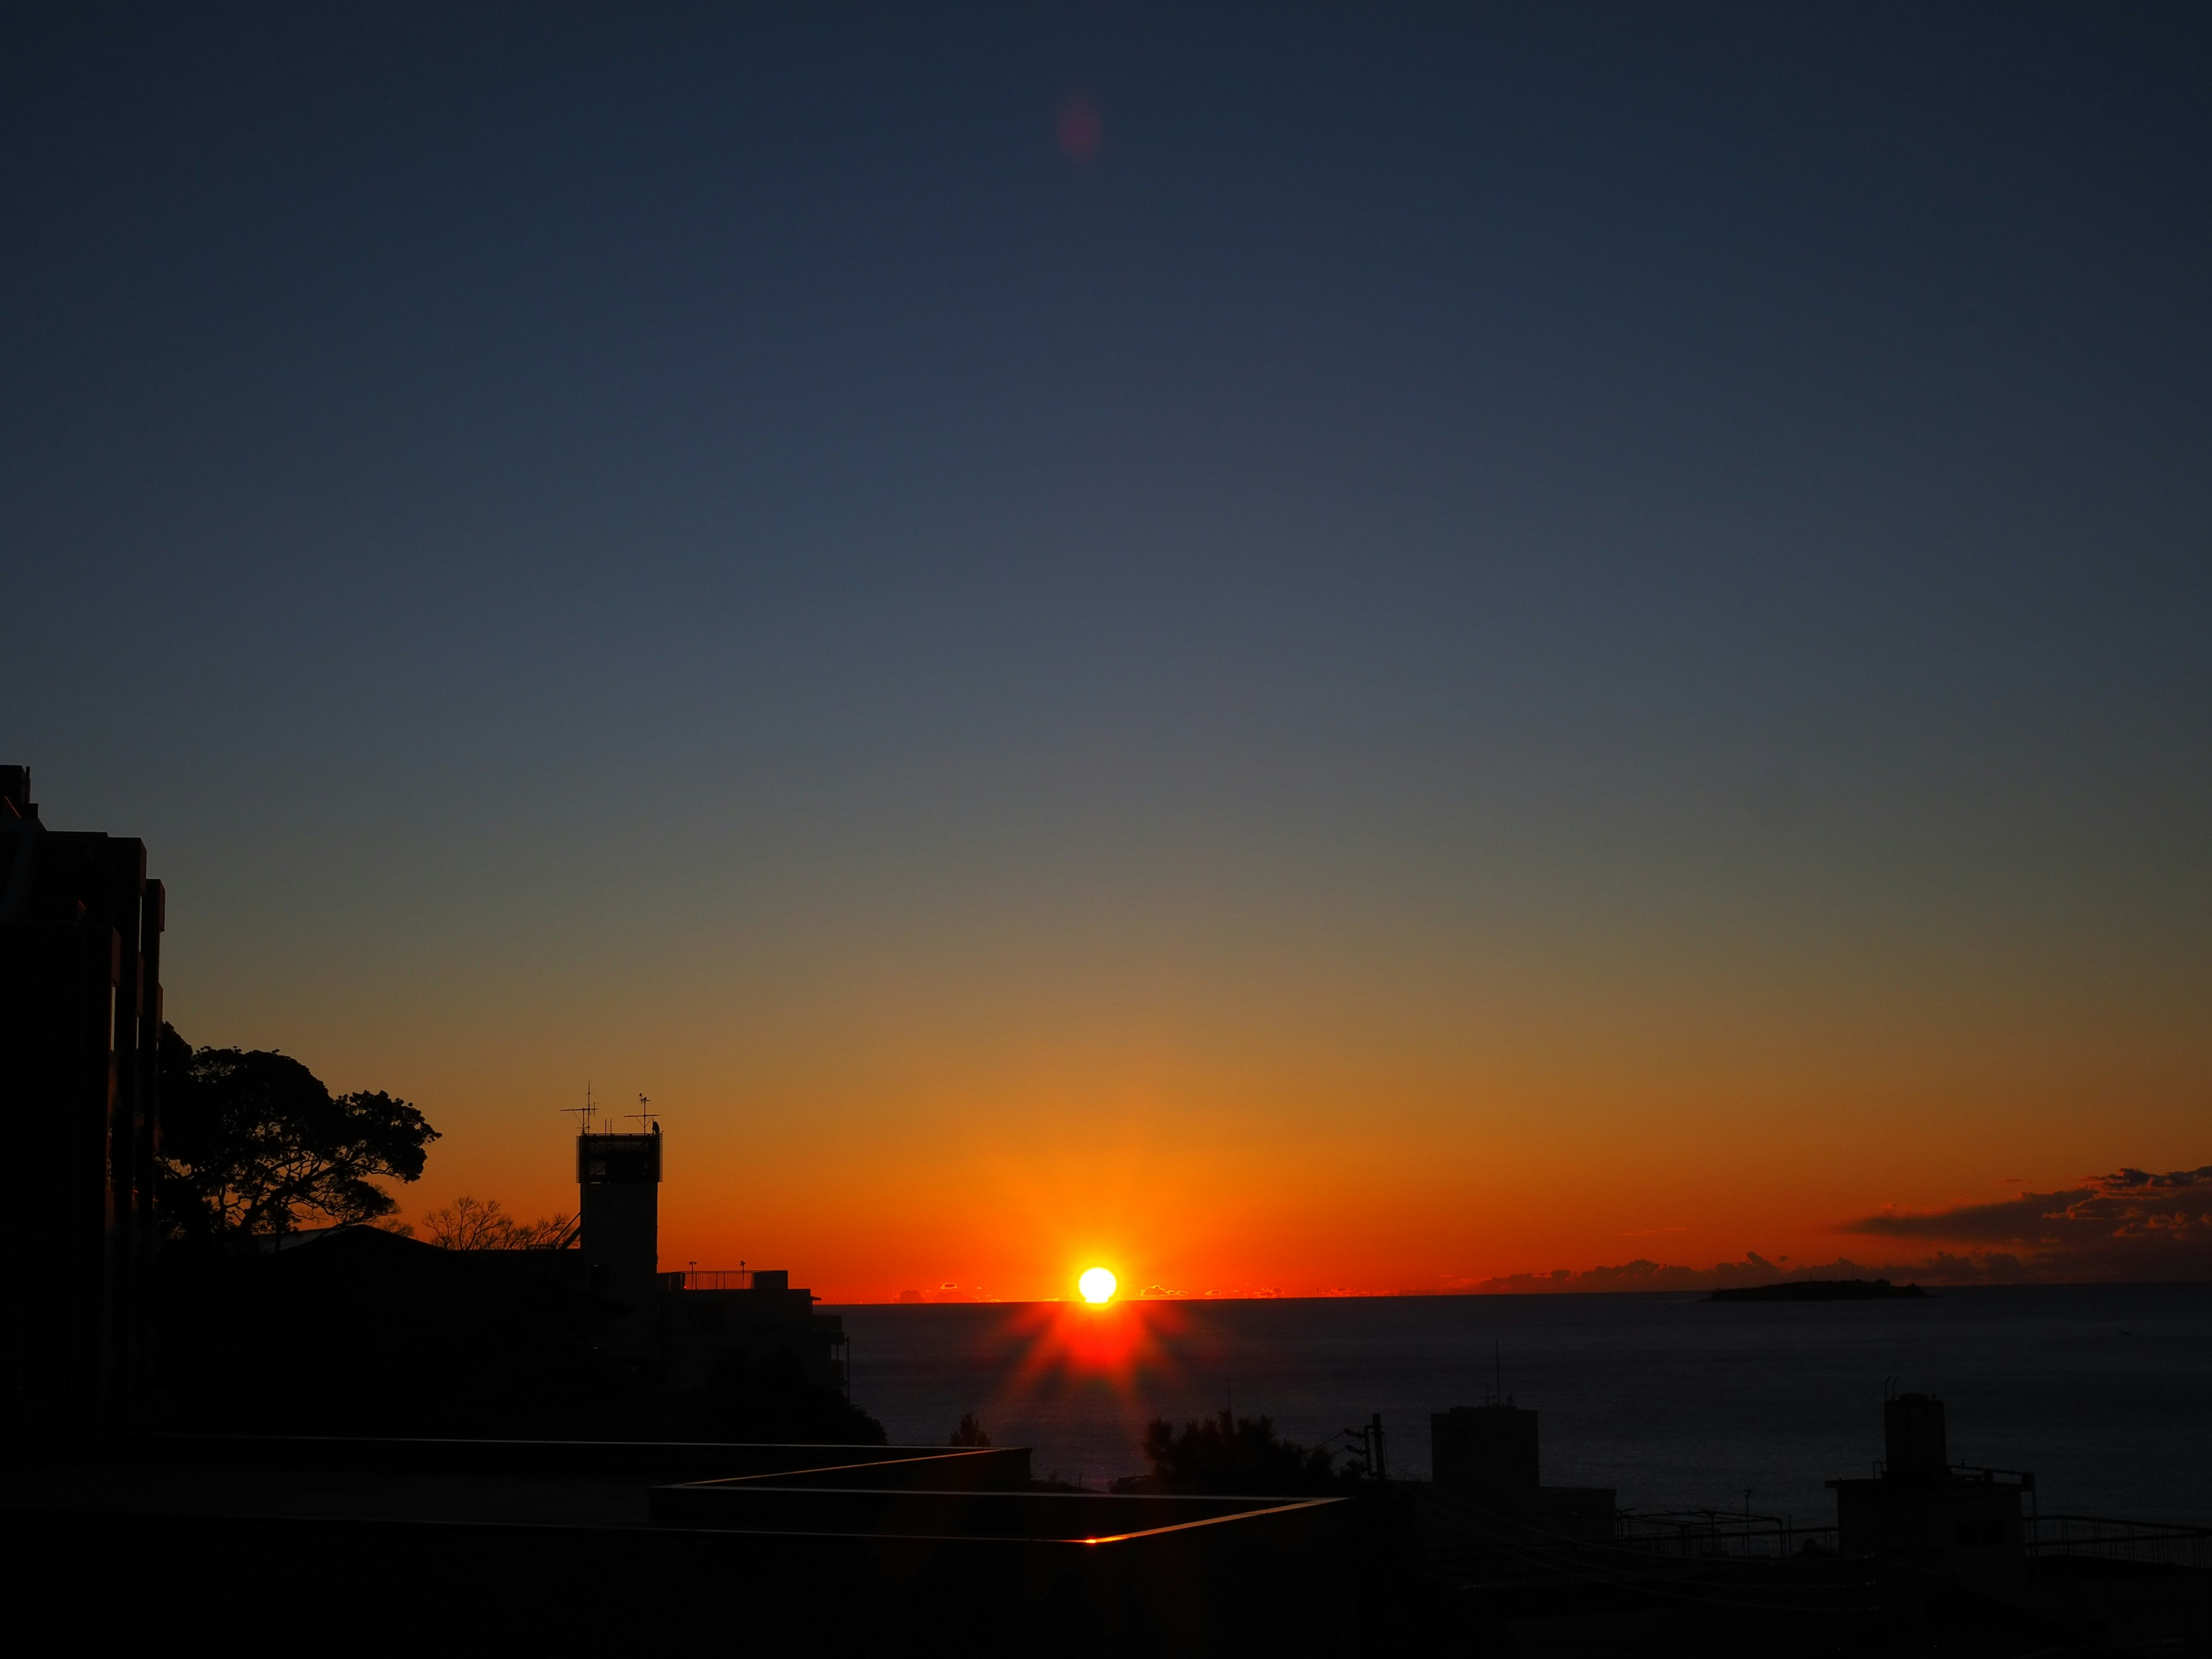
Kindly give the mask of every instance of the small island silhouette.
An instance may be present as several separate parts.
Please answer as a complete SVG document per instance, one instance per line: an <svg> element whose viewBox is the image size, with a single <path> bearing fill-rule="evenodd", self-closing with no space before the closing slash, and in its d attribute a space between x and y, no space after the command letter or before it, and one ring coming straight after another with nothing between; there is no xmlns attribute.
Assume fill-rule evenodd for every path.
<svg viewBox="0 0 2212 1659"><path fill-rule="evenodd" d="M1717 1289L1704 1300L1713 1302L1769 1301L1847 1301L1924 1297L1929 1293L1916 1283L1898 1286L1887 1279L1866 1279L1790 1280L1759 1285Z"/></svg>

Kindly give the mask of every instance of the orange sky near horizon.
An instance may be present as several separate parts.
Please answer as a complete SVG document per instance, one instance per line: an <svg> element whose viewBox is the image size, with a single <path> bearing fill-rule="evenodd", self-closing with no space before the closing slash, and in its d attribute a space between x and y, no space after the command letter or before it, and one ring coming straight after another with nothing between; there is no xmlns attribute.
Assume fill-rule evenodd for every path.
<svg viewBox="0 0 2212 1659"><path fill-rule="evenodd" d="M607 8L122 5L0 17L0 763L28 766L45 823L142 838L167 892L166 1012L187 1041L291 1054L333 1088L404 1097L441 1131L404 1218L471 1195L529 1218L574 1207L572 1107L650 1096L668 1133L663 1265L780 1267L830 1300L1065 1297L1094 1260L1139 1293L1399 1293L1646 1261L1917 1263L1937 1246L1871 1217L2060 1191L2103 1172L2208 1170L2178 1206L2070 1218L2211 1262L2212 1042L2212 16L2201 6ZM1947 1237L2051 1244L2041 1213ZM1073 143L1060 123L1075 85L1097 122Z"/></svg>
<svg viewBox="0 0 2212 1659"><path fill-rule="evenodd" d="M647 1092L669 1136L662 1207L663 1267L783 1266L829 1301L893 1300L907 1291L1022 1299L1070 1295L1081 1267L1103 1261L1132 1293L1313 1295L1449 1290L1494 1276L1648 1260L1704 1267L1752 1251L1794 1261L1917 1260L1918 1247L1840 1234L1836 1224L1891 1205L1924 1208L2055 1186L2125 1163L2165 1169L2203 1162L2201 1103L2211 1078L2189 973L2103 961L2092 976L2050 951L1990 973L1923 922L1883 951L1876 928L1790 950L1719 927L1524 950L1409 931L1395 959L1376 930L1341 926L1297 944L1165 925L1138 949L985 947L971 930L935 972L892 950L838 963L794 931L702 972L696 939L659 954L647 924L587 969L526 938L489 945L480 922L467 931L500 969L480 981L465 956L406 975L371 950L305 975L275 959L212 990L192 932L176 933L171 1016L191 1039L284 1048L337 1088L384 1087L416 1101L442 1133L422 1182L398 1193L411 1219L465 1192L528 1216L574 1208L572 1116L586 1080L617 1115Z"/></svg>

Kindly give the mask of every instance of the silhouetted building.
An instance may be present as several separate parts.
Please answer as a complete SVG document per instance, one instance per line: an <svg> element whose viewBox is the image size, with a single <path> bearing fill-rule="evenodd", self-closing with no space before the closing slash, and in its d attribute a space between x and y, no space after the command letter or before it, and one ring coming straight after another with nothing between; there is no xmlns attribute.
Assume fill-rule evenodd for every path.
<svg viewBox="0 0 2212 1659"><path fill-rule="evenodd" d="M674 1386L685 1387L706 1381L723 1364L745 1369L787 1365L809 1382L843 1390L848 1383L843 1360L846 1340L840 1316L815 1313L812 1291L790 1286L787 1270L757 1270L748 1273L665 1274L660 1330L663 1375ZM717 1285L715 1278L738 1283Z"/></svg>
<svg viewBox="0 0 2212 1659"><path fill-rule="evenodd" d="M146 847L136 839L46 829L31 797L27 768L0 766L0 1108L9 1129L10 1191L0 1216L7 1261L39 1267L13 1275L0 1349L0 1407L10 1423L34 1429L88 1425L135 1385L149 1360L149 1285L156 1238L154 1169L159 1136L158 1039L162 1019L159 963L164 909L162 884L148 879Z"/></svg>
<svg viewBox="0 0 2212 1659"><path fill-rule="evenodd" d="M614 1328L616 1345L626 1353L656 1365L662 1380L678 1388L696 1387L726 1367L750 1370L779 1365L819 1386L844 1389L844 1334L839 1316L815 1314L811 1291L790 1286L788 1270L659 1272L658 1257L657 1201L665 1142L657 1123L645 1133L601 1133L587 1130L578 1137L579 1254L590 1291L624 1310Z"/></svg>
<svg viewBox="0 0 2212 1659"><path fill-rule="evenodd" d="M662 1177L662 1139L657 1124L645 1133L581 1133L577 1142L580 1250L592 1291L635 1310L650 1310L659 1292L657 1248L658 1188Z"/></svg>
<svg viewBox="0 0 2212 1659"><path fill-rule="evenodd" d="M1538 1413L1505 1402L1460 1407L1431 1415L1431 1465L1434 1486L1439 1495L1492 1516L1510 1519L1571 1538L1610 1540L1615 1522L1616 1494L1613 1489L1544 1486L1540 1482Z"/></svg>
<svg viewBox="0 0 2212 1659"><path fill-rule="evenodd" d="M1460 1407L1432 1416L1432 1473L1436 1486L1499 1513L1531 1508L1540 1488L1538 1413L1507 1404L1490 1404L1475 1407Z"/></svg>
<svg viewBox="0 0 2212 1659"><path fill-rule="evenodd" d="M2026 1556L2022 1495L2034 1491L2032 1474L1950 1464L1942 1401L1923 1394L1910 1393L1884 1401L1885 1462L1880 1474L1872 1478L1827 1481L1837 1495L1838 1544L1845 1553L1894 1559L1955 1579L1968 1589L2017 1599L2025 1590Z"/></svg>

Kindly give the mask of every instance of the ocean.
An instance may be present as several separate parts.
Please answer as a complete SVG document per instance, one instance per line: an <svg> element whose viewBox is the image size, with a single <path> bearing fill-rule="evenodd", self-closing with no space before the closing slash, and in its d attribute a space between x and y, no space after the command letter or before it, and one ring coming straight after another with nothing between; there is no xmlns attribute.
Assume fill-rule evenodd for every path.
<svg viewBox="0 0 2212 1659"><path fill-rule="evenodd" d="M837 1307L850 1336L852 1394L902 1443L942 1443L963 1413L975 1412L996 1443L1033 1446L1036 1470L1093 1483L1141 1470L1143 1426L1156 1415L1182 1421L1231 1406L1239 1415L1270 1414L1288 1437L1318 1444L1381 1413L1395 1469L1426 1476L1429 1413L1503 1392L1540 1413L1543 1478L1547 1484L1612 1486L1628 1508L1744 1510L1825 1525L1834 1508L1824 1480L1864 1474L1882 1453L1881 1405L1887 1388L1935 1393L1946 1401L1953 1462L2035 1471L2041 1510L2212 1524L2212 1285L1972 1288L1940 1291L1922 1300L1831 1304L1714 1304L1666 1293L1125 1303L1101 1311L1061 1303Z"/></svg>

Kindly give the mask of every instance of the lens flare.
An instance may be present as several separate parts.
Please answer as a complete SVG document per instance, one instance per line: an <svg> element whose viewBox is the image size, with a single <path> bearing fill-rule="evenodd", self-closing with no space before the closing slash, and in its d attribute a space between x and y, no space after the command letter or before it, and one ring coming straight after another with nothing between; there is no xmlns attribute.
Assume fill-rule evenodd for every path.
<svg viewBox="0 0 2212 1659"><path fill-rule="evenodd" d="M1079 1288L1086 1303L1103 1304L1111 1300L1117 1288L1117 1281L1115 1274L1105 1267L1094 1267L1083 1273L1079 1280Z"/></svg>

